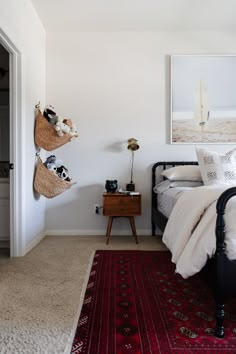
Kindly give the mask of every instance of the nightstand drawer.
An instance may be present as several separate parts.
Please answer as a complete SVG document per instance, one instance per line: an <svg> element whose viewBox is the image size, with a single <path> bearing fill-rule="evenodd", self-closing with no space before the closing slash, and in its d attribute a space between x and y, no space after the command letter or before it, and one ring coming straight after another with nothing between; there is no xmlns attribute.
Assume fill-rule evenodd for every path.
<svg viewBox="0 0 236 354"><path fill-rule="evenodd" d="M107 208L104 204L104 210L103 208L104 214L105 215L107 216L112 215L140 215L141 213L140 206L138 205L129 206L122 205L124 206L110 205Z"/></svg>
<svg viewBox="0 0 236 354"><path fill-rule="evenodd" d="M112 196L104 196L104 202L108 205L120 205L133 204L137 204L139 201L139 197L141 196L130 196L128 195L120 196L115 195L114 197Z"/></svg>
<svg viewBox="0 0 236 354"><path fill-rule="evenodd" d="M135 195L130 195L118 193L103 193L103 215L109 217L107 227L106 240L106 244L110 243L109 242L113 220L114 218L121 217L127 217L129 220L133 235L137 244L138 242L136 230L134 218L136 216L141 215L141 194Z"/></svg>
<svg viewBox="0 0 236 354"><path fill-rule="evenodd" d="M127 203L129 200L130 196L126 195L122 196L120 196L116 194L114 197L109 195L110 196L104 196L104 203L106 203L108 205L114 205L127 204Z"/></svg>
<svg viewBox="0 0 236 354"><path fill-rule="evenodd" d="M120 216L125 215L123 216L136 215L141 215L141 195L137 195L133 196L115 194L113 195L109 194L105 194L103 197L103 214L107 216L113 215L114 216Z"/></svg>

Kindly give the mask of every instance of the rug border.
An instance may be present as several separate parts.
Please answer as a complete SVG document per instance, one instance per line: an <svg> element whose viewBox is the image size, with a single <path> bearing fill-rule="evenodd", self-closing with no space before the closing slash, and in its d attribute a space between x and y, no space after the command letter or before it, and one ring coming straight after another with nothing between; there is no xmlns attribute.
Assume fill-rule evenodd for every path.
<svg viewBox="0 0 236 354"><path fill-rule="evenodd" d="M92 267L94 256L96 252L96 250L94 250L93 252L92 250L87 268L86 274L84 279L80 296L80 299L77 311L75 315L74 321L65 349L63 354L70 354L72 348L73 342L78 324L79 319L82 308L84 298L87 287L88 282Z"/></svg>

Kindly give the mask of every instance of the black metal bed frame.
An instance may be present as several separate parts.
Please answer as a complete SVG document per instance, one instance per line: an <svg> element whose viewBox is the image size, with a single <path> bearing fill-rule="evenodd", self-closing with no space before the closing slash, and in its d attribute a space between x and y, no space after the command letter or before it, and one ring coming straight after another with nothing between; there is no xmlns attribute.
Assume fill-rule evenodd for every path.
<svg viewBox="0 0 236 354"><path fill-rule="evenodd" d="M171 161L173 162L158 162L153 165L152 170L152 189L151 193L152 197L152 211L151 215L152 225L152 235L155 236L156 229L156 225L161 229L159 230L164 231L166 224L168 220L166 216L165 216L158 210L157 205L157 195L154 191L153 188L155 187L156 183L156 169L161 166L162 170L166 170L168 168L176 166L191 165L198 165L198 163L194 161L190 161L186 162L182 161L175 162Z"/></svg>
<svg viewBox="0 0 236 354"><path fill-rule="evenodd" d="M225 231L226 227L224 217L226 207L229 200L234 196L236 196L236 187L231 187L223 192L217 201L216 210L217 215L215 232L216 234L216 251L214 257L207 262L206 268L210 269L213 280L213 286L216 305L216 319L215 336L219 338L224 338L224 319L225 315L224 306L226 298L230 295L236 295L236 261L230 261L227 257L225 251ZM151 213L152 231L152 235L155 236L156 226L158 226L161 231L164 231L168 219L157 209L157 195L153 190L153 189L156 184L156 170L159 166L164 170L170 167L188 165L197 165L197 161L186 161L188 162L181 161L175 162L158 162L153 165L152 169L152 209Z"/></svg>

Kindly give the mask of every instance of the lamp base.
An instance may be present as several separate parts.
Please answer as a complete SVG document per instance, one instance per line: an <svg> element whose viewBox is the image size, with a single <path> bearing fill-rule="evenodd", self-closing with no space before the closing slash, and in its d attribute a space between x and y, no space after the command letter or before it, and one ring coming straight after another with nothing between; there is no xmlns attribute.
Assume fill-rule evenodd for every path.
<svg viewBox="0 0 236 354"><path fill-rule="evenodd" d="M132 182L128 183L126 185L126 190L130 192L134 192L135 190L135 184Z"/></svg>

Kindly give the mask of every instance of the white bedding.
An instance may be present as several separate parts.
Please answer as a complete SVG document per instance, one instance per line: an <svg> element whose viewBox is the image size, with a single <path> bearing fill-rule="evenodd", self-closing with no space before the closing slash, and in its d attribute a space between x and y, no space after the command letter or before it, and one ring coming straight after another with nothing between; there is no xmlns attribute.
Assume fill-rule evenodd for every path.
<svg viewBox="0 0 236 354"><path fill-rule="evenodd" d="M170 215L174 206L179 198L183 192L190 189L189 187L177 187L173 188L170 188L162 193L158 193L157 195L157 199L158 209L163 215L165 215L168 219Z"/></svg>
<svg viewBox="0 0 236 354"><path fill-rule="evenodd" d="M218 198L225 189L229 188L229 186L204 186L191 189L182 193L176 202L165 229L163 237L163 241L170 250L172 254L172 260L176 265L176 272L180 274L185 278L191 276L201 270L209 257L212 257L215 252L216 246L215 226L216 220L216 202ZM236 259L236 198L234 197L229 200L227 205L225 218L226 226L226 252L229 259Z"/></svg>

